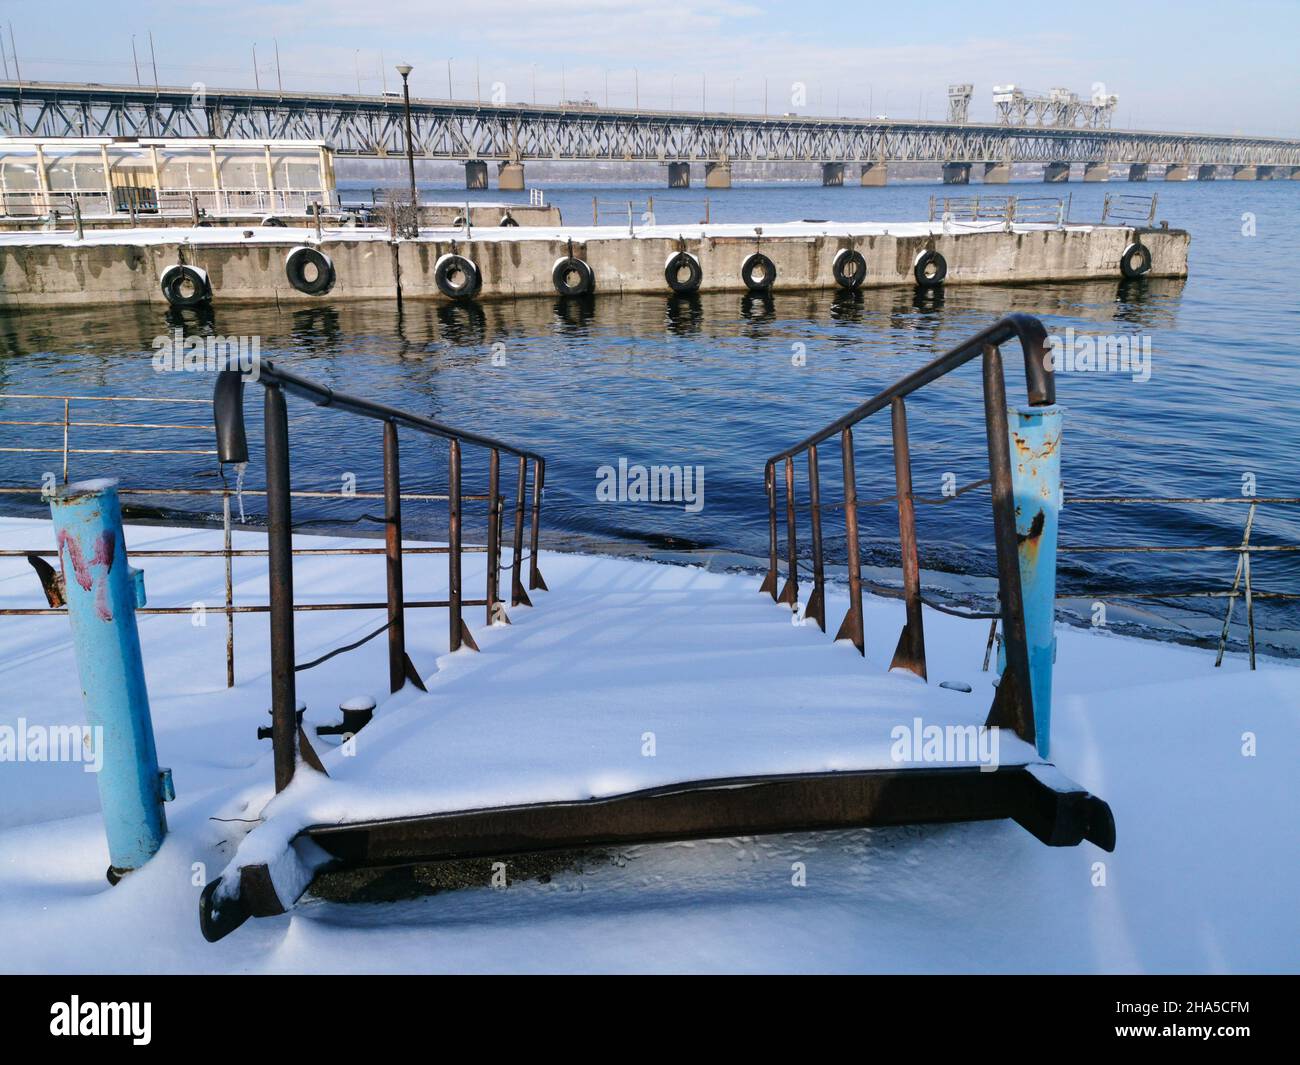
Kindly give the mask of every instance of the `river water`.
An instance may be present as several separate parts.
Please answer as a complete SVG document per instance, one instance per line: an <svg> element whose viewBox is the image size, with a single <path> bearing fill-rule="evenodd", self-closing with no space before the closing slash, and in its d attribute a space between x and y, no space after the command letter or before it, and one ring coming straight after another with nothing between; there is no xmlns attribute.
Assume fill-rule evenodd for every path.
<svg viewBox="0 0 1300 1065"><path fill-rule="evenodd" d="M542 542L557 549L610 551L726 565L759 565L767 546L763 461L1010 310L1039 315L1051 332L1124 337L1149 346L1149 364L1126 373L1073 372L1057 378L1065 422L1063 545L1236 545L1247 513L1245 505L1101 506L1067 502L1090 496L1220 497L1300 495L1300 399L1297 392L1300 280L1291 257L1300 245L1300 182L1058 185L1018 184L987 190L998 195L1069 195L1072 220L1096 220L1106 193L1158 194L1158 217L1193 234L1187 281L1101 282L951 289L936 297L893 288L854 296L776 292L770 297L597 296L584 305L542 299L453 307L424 303L321 304L308 309L217 308L209 321L179 321L159 308L137 306L5 315L0 319L0 392L49 395L205 397L211 383L200 374L154 372L153 339L177 327L259 337L262 354L323 382L538 450L549 460ZM1063 555L1060 587L1080 597L1062 604L1068 616L1088 620L1099 591L1119 628L1203 640L1221 624L1223 600L1123 600L1108 593L1227 588L1237 561L1233 553ZM931 496L987 475L978 364L973 363L908 401L916 493ZM981 192L920 184L871 189L772 184L707 193L710 220L768 222L803 218L909 220L927 217L931 194ZM986 489L944 506L919 507L918 528L925 582L959 601L986 605L994 566ZM362 491L380 488L379 428L293 401L294 487L335 492L350 474ZM595 195L604 221L642 212L653 195L658 223L701 221L706 192L625 185L544 189L569 222L588 224ZM620 462L701 468L703 505L597 501L598 470ZM118 475L127 485L219 483L211 456L73 454L72 476ZM83 420L193 425L195 430L139 430L142 447L211 448L203 407L166 409L114 402L74 408ZM31 485L59 464L60 428L0 425L0 447L53 447L36 455L0 452L4 486ZM897 584L897 518L891 505L863 508L863 551L872 579ZM887 497L893 476L887 418L874 418L857 433L859 493ZM1261 600L1256 607L1262 649L1293 655L1300 646L1300 613L1294 602ZM366 528L377 503L343 499L299 501L294 517L312 528ZM414 491L444 488L444 455L431 443L411 438L404 446L404 488ZM1254 557L1254 586L1265 591L1300 592L1300 561L1294 553ZM1300 506L1260 508L1252 538L1263 544L1300 544ZM211 500L140 501L134 514L169 520L209 516ZM59 421L62 404L0 400L0 419ZM78 428L74 447L123 446L121 430ZM409 507L409 530L438 536L441 511ZM260 418L248 404L255 451L246 484L261 487ZM844 560L842 526L828 518L827 550L833 569ZM1019 358L1007 348L1008 396L1024 396ZM0 505L6 513L41 514L39 501L5 495ZM509 198L429 186L427 199ZM839 462L823 459L824 493L835 496ZM470 454L466 490L481 490L480 472ZM246 519L260 522L261 501L248 499Z"/></svg>

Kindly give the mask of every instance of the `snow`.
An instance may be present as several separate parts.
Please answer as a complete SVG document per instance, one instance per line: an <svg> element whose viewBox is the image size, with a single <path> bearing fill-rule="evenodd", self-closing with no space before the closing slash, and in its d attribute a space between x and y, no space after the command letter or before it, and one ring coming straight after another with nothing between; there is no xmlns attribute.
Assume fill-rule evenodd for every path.
<svg viewBox="0 0 1300 1065"><path fill-rule="evenodd" d="M638 226L632 235L622 226L472 226L469 238L474 241L507 241L538 240L555 242L642 239L754 238L760 229L762 238L864 237L882 235L910 237L1006 231L1004 222L952 222L796 221L776 223L733 223ZM318 240L314 227L268 227L251 224L247 226L178 227L125 229L85 229L82 241L71 230L29 230L0 232L0 246L80 246L87 245L126 246L191 244L198 245L328 243L332 241L390 241L389 229L376 227L324 227ZM1064 228L1072 232L1087 232L1104 227L1088 224L1014 223L1009 232L1026 233L1050 231ZM429 243L466 239L464 227L425 227L418 239Z"/></svg>
<svg viewBox="0 0 1300 1065"><path fill-rule="evenodd" d="M1266 658L1254 674L1234 655L1216 671L1211 652L1066 628L1060 629L1052 767L1033 767L1046 781L1068 777L1110 802L1118 827L1118 850L1045 847L1013 822L800 834L623 848L541 881L471 887L401 902L347 905L309 899L285 917L252 920L219 944L205 944L196 925L200 889L233 860L270 859L278 883L303 875L314 859L283 846L299 825L325 820L609 794L691 777L886 765L890 721L980 722L991 698L990 675L981 672L986 626L926 611L931 684L886 670L903 618L897 601L866 601L867 660L759 595L755 575L544 551L540 565L552 590L534 594L534 608L508 608L512 625L486 626L479 607L466 616L482 651L448 653L445 611L411 611L407 626L411 657L430 689L387 696L383 637L298 675L309 731L331 779L302 772L290 789L273 799L269 742L254 738L270 704L265 614L236 616L236 689L224 689L224 619L217 613L139 618L161 765L172 768L178 797L167 807L170 835L156 858L112 889L94 779L80 764L0 763L0 969L11 971L313 972L318 971L1294 971L1300 962L1300 833L1295 816L1300 729L1300 669ZM79 724L84 718L65 618L0 616L0 661L7 693L0 724ZM307 601L382 598L383 556L296 558L296 588ZM222 559L141 559L152 605L221 603ZM374 630L378 612L297 614L299 662ZM368 693L380 704L351 754L309 726L338 722L340 701ZM43 606L39 585L23 558L0 559L0 606ZM128 549L220 546L216 531L128 527ZM445 558L407 556L407 593L438 598L445 590ZM2 518L0 548L53 548L49 522ZM236 602L265 602L264 558L235 558ZM1001 762L1035 762L1029 747L1002 736ZM484 555L466 556L465 587L479 596ZM842 590L829 588L826 619L833 630L847 605ZM238 531L234 547L264 547L261 532ZM943 679L971 684L971 694L938 687ZM655 757L642 756L645 733L654 733Z"/></svg>

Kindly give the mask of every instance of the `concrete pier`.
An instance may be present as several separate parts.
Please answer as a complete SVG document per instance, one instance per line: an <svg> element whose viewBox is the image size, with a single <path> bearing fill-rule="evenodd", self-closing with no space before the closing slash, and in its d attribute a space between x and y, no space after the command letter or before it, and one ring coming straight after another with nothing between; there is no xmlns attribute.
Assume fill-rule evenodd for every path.
<svg viewBox="0 0 1300 1065"><path fill-rule="evenodd" d="M1199 166L1197 172L1197 181L1212 181L1216 179L1217 175L1217 166L1211 164Z"/></svg>
<svg viewBox="0 0 1300 1065"><path fill-rule="evenodd" d="M1089 162L1084 165L1084 170L1083 179L1085 183L1092 182L1105 182L1109 180L1110 172L1110 167L1108 163L1104 162Z"/></svg>
<svg viewBox="0 0 1300 1065"><path fill-rule="evenodd" d="M1004 162L985 162L984 167L983 180L985 184L1009 184L1011 173L1011 166L1010 161Z"/></svg>
<svg viewBox="0 0 1300 1065"><path fill-rule="evenodd" d="M834 266L841 251L857 251L866 261L866 287L915 286L913 266L921 252L932 250L946 260L948 286L1079 280L1118 282L1123 251L1137 240L1151 250L1151 277L1186 277L1188 233L1120 225L1013 224L1010 230L956 222L821 222L640 226L630 235L625 227L503 226L490 220L466 234L463 228L425 229L418 239L391 239L387 229L327 228L318 242L314 228L215 229L100 231L79 241L71 231L0 234L0 308L113 305L131 301L167 307L161 284L164 271L180 262L203 271L215 315L230 306L267 302L302 307L339 300L395 299L448 301L437 282L439 263L449 252L468 258L482 277L478 300L556 296L553 273L556 260L570 254L586 262L594 274L596 299L609 292L670 294L664 264L679 250L691 254L702 268L701 291L745 293L742 267L759 241L777 270L776 293L835 289ZM325 294L311 294L294 287L285 264L291 249L312 246L328 257L333 284Z"/></svg>
<svg viewBox="0 0 1300 1065"><path fill-rule="evenodd" d="M522 163L515 161L504 161L499 164L498 173L498 188L503 191L523 191L525 187L525 169Z"/></svg>
<svg viewBox="0 0 1300 1065"><path fill-rule="evenodd" d="M710 189L728 189L732 187L732 169L729 161L709 162L705 167L705 188Z"/></svg>
<svg viewBox="0 0 1300 1065"><path fill-rule="evenodd" d="M883 187L887 185L887 174L888 170L887 163L883 161L869 162L861 164L860 186L865 187Z"/></svg>
<svg viewBox="0 0 1300 1065"><path fill-rule="evenodd" d="M948 162L943 165L942 178L943 184L954 185L966 185L970 183L971 163L957 162Z"/></svg>
<svg viewBox="0 0 1300 1065"><path fill-rule="evenodd" d="M822 164L822 186L827 187L842 187L844 183L845 164L841 162L832 162Z"/></svg>
<svg viewBox="0 0 1300 1065"><path fill-rule="evenodd" d="M1186 181L1190 173L1190 165L1182 163L1171 163L1166 166L1164 177L1164 181Z"/></svg>
<svg viewBox="0 0 1300 1065"><path fill-rule="evenodd" d="M1135 163L1130 165L1128 180L1131 182L1146 182L1148 179L1148 164L1144 163Z"/></svg>
<svg viewBox="0 0 1300 1065"><path fill-rule="evenodd" d="M668 188L673 189L682 189L690 187L690 162L668 162Z"/></svg>
<svg viewBox="0 0 1300 1065"><path fill-rule="evenodd" d="M489 188L488 162L481 160L469 160L465 162L466 190L483 190Z"/></svg>
<svg viewBox="0 0 1300 1065"><path fill-rule="evenodd" d="M1044 165L1043 174L1043 182L1048 183L1059 183L1068 182L1070 174L1070 164L1066 162L1052 162Z"/></svg>

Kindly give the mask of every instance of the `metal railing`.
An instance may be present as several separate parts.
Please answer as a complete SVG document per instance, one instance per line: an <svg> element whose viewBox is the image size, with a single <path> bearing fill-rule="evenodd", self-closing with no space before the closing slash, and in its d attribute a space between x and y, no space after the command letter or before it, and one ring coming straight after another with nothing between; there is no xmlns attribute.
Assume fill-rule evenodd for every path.
<svg viewBox="0 0 1300 1065"><path fill-rule="evenodd" d="M209 217L254 216L279 213L297 215L309 213L318 201L331 211L337 208L338 195L327 195L320 190L213 189L146 189L124 187L115 189L111 200L105 190L69 190L48 192L7 190L0 194L0 218L12 220L70 219L79 213L83 220L149 217L186 218L196 213Z"/></svg>
<svg viewBox="0 0 1300 1065"><path fill-rule="evenodd" d="M147 461L150 456L217 457L217 450L211 447L211 414L205 414L204 425L184 424L149 414L130 420L116 420L100 412L78 417L78 407L123 403L166 408L212 408L212 400L191 398L0 393L0 409L9 404L54 408L55 415L40 410L28 417L0 417L0 425L49 435L18 446L0 445L0 454L58 456L39 486L0 484L0 498L28 497L46 501L57 482L68 483L78 456L123 456ZM233 559L268 556L268 549L234 548L232 501L268 496L266 490L227 486L215 488L123 484L118 494L154 504L175 499L221 500L221 549L143 549L130 552L134 558L223 560L224 565L223 604L203 609L225 616L225 672L227 687L235 686L235 615L269 613L269 604L235 603ZM0 609L0 616L44 616L65 614L54 569L40 560L58 558L58 552L42 545L26 549L0 549L0 559L25 559L34 567L44 587L48 606ZM524 502L527 494L526 471L521 463L515 522L510 605L528 605L521 569ZM388 500L386 492L301 490L291 491L291 498L317 501ZM484 546L461 545L461 553L491 553L489 582L499 581L502 509L499 497L495 510L497 535ZM294 547L293 556L368 556L388 554L389 547ZM388 609L388 600L377 602L295 603L296 611L336 611ZM104 435L131 434L131 446L78 446L78 434L92 430ZM484 598L460 598L461 608L484 606L488 623L500 615L500 603L494 582ZM448 503L450 494L401 491L397 503ZM193 615L194 604L145 607L138 610L141 615ZM450 545L404 546L404 555L449 555ZM451 597L444 600L404 600L408 609L448 608ZM462 503L490 502L488 494L463 494ZM528 578L533 588L542 587L534 561ZM172 436L153 447L139 437ZM202 433L204 446L194 446L193 436ZM535 545L537 513L529 540ZM186 432L189 437L175 441L176 432Z"/></svg>
<svg viewBox="0 0 1300 1065"><path fill-rule="evenodd" d="M1157 194L1141 195L1117 193L1107 193L1104 200L1101 218L1102 224L1133 224L1151 226L1155 224L1157 201Z"/></svg>
<svg viewBox="0 0 1300 1065"><path fill-rule="evenodd" d="M982 357L982 379L1001 618L1008 664L990 710L988 724L1011 727L1025 742L1035 743L1034 709L1018 556L1005 386L1000 345L1016 338L1023 349L1029 405L1048 406L1055 402L1055 378L1045 359L1047 336L1037 318L1013 313L922 367L797 444L768 458L764 471L769 517L769 566L760 590L795 610L798 606L799 582L797 517L794 458L806 454L813 585L804 612L825 632L823 511L843 509L847 548L849 608L835 638L851 640L860 653L865 655L857 495L853 426L889 407L891 418L906 620L891 665L926 676L919 564L905 398L977 357ZM841 503L821 503L817 446L838 437L842 459L843 499ZM784 466L787 577L778 593L778 523L776 475L778 463Z"/></svg>
<svg viewBox="0 0 1300 1065"><path fill-rule="evenodd" d="M1071 194L1064 197L1038 197L983 195L930 197L929 222L948 221L967 225L1010 226L1014 224L1049 224L1061 226L1071 224L1072 198ZM1100 219L1101 225L1154 225L1158 195L1106 194Z"/></svg>
<svg viewBox="0 0 1300 1065"><path fill-rule="evenodd" d="M644 200L618 200L604 199L592 196L592 225L614 225L626 224L631 232L638 226L658 225L661 221L682 224L711 224L711 202L709 197L698 198L672 196L660 199L660 207L675 215L685 214L686 218L678 217L668 218L657 213L655 197L648 197Z"/></svg>
<svg viewBox="0 0 1300 1065"><path fill-rule="evenodd" d="M398 428L448 441L448 600L434 604L448 608L451 652L464 646L478 650L462 615L465 605L484 605L489 623L504 618L499 596L503 499L499 491L501 454L519 459L512 564L512 605L531 605L522 581L523 531L530 462L533 472L529 542L529 590L547 590L538 565L538 538L546 464L540 455L482 435L459 431L431 419L336 391L262 361L256 382L264 388L264 437L265 441L273 748L277 792L289 784L295 769L298 751L294 649L294 609L289 426L286 398L290 395L353 416L379 422L383 427L384 512L387 583L387 622L365 639L388 632L390 688L396 692L409 678L419 685L419 678L406 653L402 560L403 556ZM466 445L485 450L489 458L486 599L473 602L464 597L462 582L462 450ZM220 463L246 463L249 458L243 418L244 378L235 370L219 372L213 400Z"/></svg>

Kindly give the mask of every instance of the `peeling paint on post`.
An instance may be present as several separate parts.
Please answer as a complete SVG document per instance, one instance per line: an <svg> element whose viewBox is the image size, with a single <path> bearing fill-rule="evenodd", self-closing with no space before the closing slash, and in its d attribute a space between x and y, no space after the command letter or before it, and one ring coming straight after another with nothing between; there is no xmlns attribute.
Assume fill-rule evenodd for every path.
<svg viewBox="0 0 1300 1065"><path fill-rule="evenodd" d="M1060 469L1062 407L1054 405L1009 410L1013 496L1015 504L1020 580L1023 600L1037 748L1041 757L1049 757L1052 677L1055 654L1055 607L1057 540L1062 491Z"/></svg>
<svg viewBox="0 0 1300 1065"><path fill-rule="evenodd" d="M158 767L135 611L144 601L143 584L128 564L116 480L95 480L65 486L51 499L51 511L66 588L67 606L88 722L92 728L101 727L103 763L97 779L110 856L109 880L141 866L160 848L167 829L163 802L170 797L170 774Z"/></svg>

